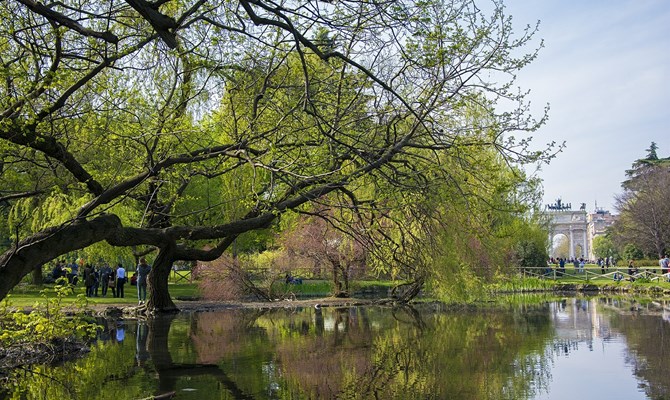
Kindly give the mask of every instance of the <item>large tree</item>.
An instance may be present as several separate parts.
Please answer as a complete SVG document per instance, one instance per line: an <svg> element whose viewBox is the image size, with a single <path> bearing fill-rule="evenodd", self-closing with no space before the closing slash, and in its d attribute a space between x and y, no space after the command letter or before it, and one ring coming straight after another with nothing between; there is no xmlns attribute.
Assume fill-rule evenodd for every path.
<svg viewBox="0 0 670 400"><path fill-rule="evenodd" d="M655 142L651 142L650 147L646 149L647 155L643 158L633 161L632 168L625 171L627 179L621 183L624 190L635 191L636 189L635 185L648 174L661 167L670 167L670 158L658 158L657 151L658 147Z"/></svg>
<svg viewBox="0 0 670 400"><path fill-rule="evenodd" d="M321 199L354 209L385 210L386 204L376 203L370 187L381 181L383 190L417 191L437 176L451 180L455 168L477 170L470 164L443 163L444 157L475 148L493 149L507 165L550 159L553 146L531 151L528 135L544 121L532 119L523 92L514 87L514 75L537 55L535 51L523 53L535 30L528 28L517 36L501 2L494 0L483 8L471 1L392 1L381 3L352 0L338 2L204 1L107 0L85 3L67 0L48 4L27 0L8 0L0 3L0 152L0 205L10 207L6 218L12 245L0 258L0 299L36 266L67 253L104 242L112 246L157 252L150 277L149 309L175 310L166 288L169 269L175 260L215 260L241 235L270 226L281 214Z"/></svg>
<svg viewBox="0 0 670 400"><path fill-rule="evenodd" d="M616 197L616 207L620 214L618 219L611 229L613 239L621 249L629 243L642 250L646 255L662 257L670 248L670 201L670 167L661 164L645 171L627 184L623 193Z"/></svg>
<svg viewBox="0 0 670 400"><path fill-rule="evenodd" d="M670 248L670 195L670 158L659 158L656 152L657 148L656 144L652 142L645 158L637 160L633 163L632 168L626 171L627 180L622 183L623 193L616 197L616 207L620 214L619 218L611 229L611 235L614 242L622 249L628 245L632 245L641 250L648 256L654 256L662 257Z"/></svg>
<svg viewBox="0 0 670 400"><path fill-rule="evenodd" d="M596 257L603 258L611 257L618 258L618 253L616 248L609 234L604 235L600 235L593 238L593 252Z"/></svg>

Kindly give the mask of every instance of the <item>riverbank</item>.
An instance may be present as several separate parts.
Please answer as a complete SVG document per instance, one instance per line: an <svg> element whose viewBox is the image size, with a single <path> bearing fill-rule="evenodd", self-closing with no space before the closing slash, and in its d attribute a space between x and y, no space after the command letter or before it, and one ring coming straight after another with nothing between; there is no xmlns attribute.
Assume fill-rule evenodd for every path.
<svg viewBox="0 0 670 400"><path fill-rule="evenodd" d="M180 312L204 312L231 309L270 309L293 308L314 308L339 307L349 307L379 305L391 305L395 302L389 299L338 298L334 297L324 297L320 298L312 298L297 300L282 300L269 302L255 301L218 301L196 300L174 300L175 304ZM87 307L96 315L103 316L132 316L141 312L143 308L139 306L120 303L118 304L98 304Z"/></svg>
<svg viewBox="0 0 670 400"><path fill-rule="evenodd" d="M81 358L90 352L89 344L82 340L74 338L55 338L49 341L43 342L22 343L5 347L0 346L0 382L8 376L10 371L30 365L47 364L58 364L64 362Z"/></svg>
<svg viewBox="0 0 670 400"><path fill-rule="evenodd" d="M609 294L609 293L626 294L655 295L662 296L670 296L670 288L665 284L662 286L651 284L636 284L628 282L622 283L588 284L560 283L555 286L554 290L561 292L595 292Z"/></svg>
<svg viewBox="0 0 670 400"><path fill-rule="evenodd" d="M343 307L372 306L376 305L387 306L398 305L393 299L385 298L370 299L364 298L310 297L305 299L291 300L282 300L267 302L251 300L229 301L211 301L195 299L191 300L173 300L180 312L204 312L231 309L277 309ZM670 288L664 287L644 285L607 283L591 284L562 283L554 285L550 288L544 287L533 288L529 287L514 291L500 291L492 296L528 293L554 295L572 295L579 294L588 296L607 295L621 295L636 296L648 298L670 298ZM89 307L95 314L103 316L119 316L134 317L142 308L121 303L119 304L99 304ZM426 301L433 302L438 300L424 299L417 299L418 302ZM481 302L480 305L490 304L491 300ZM468 306L477 307L477 304L469 304Z"/></svg>
<svg viewBox="0 0 670 400"><path fill-rule="evenodd" d="M5 347L0 346L0 381L8 376L8 372L13 369L36 364L55 364L82 357L89 352L89 346L87 342L74 338L56 338L48 341L39 341L32 343L22 343ZM229 309L263 309L343 307L366 306L377 304L388 304L393 302L386 300L381 300L350 298L323 297L300 300L283 300L270 302L248 301L216 301L194 300L173 300L181 312L187 313L196 312L208 312ZM129 304L124 298L117 302L91 303L86 308L84 313L94 316L113 319L131 319L142 317L143 307L133 304ZM65 305L61 310L66 314L74 315L75 309L70 309L70 305ZM30 312L33 307L19 307L23 312ZM81 308L75 311L82 312Z"/></svg>

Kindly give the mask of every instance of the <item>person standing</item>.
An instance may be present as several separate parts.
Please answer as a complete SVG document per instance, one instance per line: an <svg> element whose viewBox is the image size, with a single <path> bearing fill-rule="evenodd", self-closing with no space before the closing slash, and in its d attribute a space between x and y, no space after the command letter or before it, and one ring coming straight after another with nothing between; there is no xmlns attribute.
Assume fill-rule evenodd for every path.
<svg viewBox="0 0 670 400"><path fill-rule="evenodd" d="M630 281L634 281L635 279L634 275L637 274L637 269L634 264L634 260L632 259L630 259L628 265L628 274L630 277Z"/></svg>
<svg viewBox="0 0 670 400"><path fill-rule="evenodd" d="M109 281L108 282L108 288L110 288L112 292L113 297L115 298L117 297L116 288L116 268L111 268L110 266L110 272L108 277Z"/></svg>
<svg viewBox="0 0 670 400"><path fill-rule="evenodd" d="M141 258L137 270L138 277L137 278L137 288L138 298L139 304L144 304L146 300L147 282L147 277L151 270L151 266L147 264L146 258Z"/></svg>
<svg viewBox="0 0 670 400"><path fill-rule="evenodd" d="M661 270L662 279L665 281L670 281L670 275L667 274L670 272L670 259L667 255L663 255L659 260L659 266Z"/></svg>
<svg viewBox="0 0 670 400"><path fill-rule="evenodd" d="M92 297L93 295L94 278L92 266L90 264L86 264L83 272L84 282L86 289L86 297Z"/></svg>
<svg viewBox="0 0 670 400"><path fill-rule="evenodd" d="M93 266L92 265L93 276L94 280L92 292L92 296L95 297L99 297L98 295L100 283L100 274L99 267Z"/></svg>
<svg viewBox="0 0 670 400"><path fill-rule="evenodd" d="M110 277L113 272L111 268L108 263L105 263L101 269L100 271L102 288L102 296L105 298L109 287Z"/></svg>
<svg viewBox="0 0 670 400"><path fill-rule="evenodd" d="M58 262L57 261L52 271L52 277L54 282L55 282L64 275L63 264L62 260Z"/></svg>
<svg viewBox="0 0 670 400"><path fill-rule="evenodd" d="M667 256L669 255L665 255L659 262L663 276L669 272L670 264L670 258Z"/></svg>
<svg viewBox="0 0 670 400"><path fill-rule="evenodd" d="M79 278L79 266L76 261L74 259L70 265L70 274L68 277L69 282L74 285L77 285Z"/></svg>
<svg viewBox="0 0 670 400"><path fill-rule="evenodd" d="M119 263L116 272L116 297L123 298L124 298L124 288L126 277L126 272L121 263Z"/></svg>

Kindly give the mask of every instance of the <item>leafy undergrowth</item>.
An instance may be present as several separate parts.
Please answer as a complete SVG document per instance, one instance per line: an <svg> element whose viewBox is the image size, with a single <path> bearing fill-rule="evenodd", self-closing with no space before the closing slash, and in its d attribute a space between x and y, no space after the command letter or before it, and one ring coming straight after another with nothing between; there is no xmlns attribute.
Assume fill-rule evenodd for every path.
<svg viewBox="0 0 670 400"><path fill-rule="evenodd" d="M79 295L74 303L68 302L66 307L63 300L72 294L73 288L65 282L60 282L55 287L43 290L41 294L42 300L35 302L31 312L27 313L12 306L10 298L5 299L0 307L0 379L10 379L11 370L26 365L58 362L78 356L88 351L87 340L95 336L98 326L88 315L88 303L84 295Z"/></svg>

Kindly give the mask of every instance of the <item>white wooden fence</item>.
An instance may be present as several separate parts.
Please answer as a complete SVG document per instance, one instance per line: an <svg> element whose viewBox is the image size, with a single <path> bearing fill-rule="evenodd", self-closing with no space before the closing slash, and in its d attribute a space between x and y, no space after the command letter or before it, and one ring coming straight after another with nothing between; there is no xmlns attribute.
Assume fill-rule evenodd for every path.
<svg viewBox="0 0 670 400"><path fill-rule="evenodd" d="M580 271L572 267L563 269L552 267L538 267L534 268L524 268L520 269L520 273L524 276L532 276L544 279L570 279L582 280L587 282L591 281L600 280L618 281L625 280L630 281L645 278L650 281L665 282L670 282L670 273L661 274L652 269L639 269L637 273L629 276L627 268L612 268L606 269L604 274L600 268L585 268Z"/></svg>

